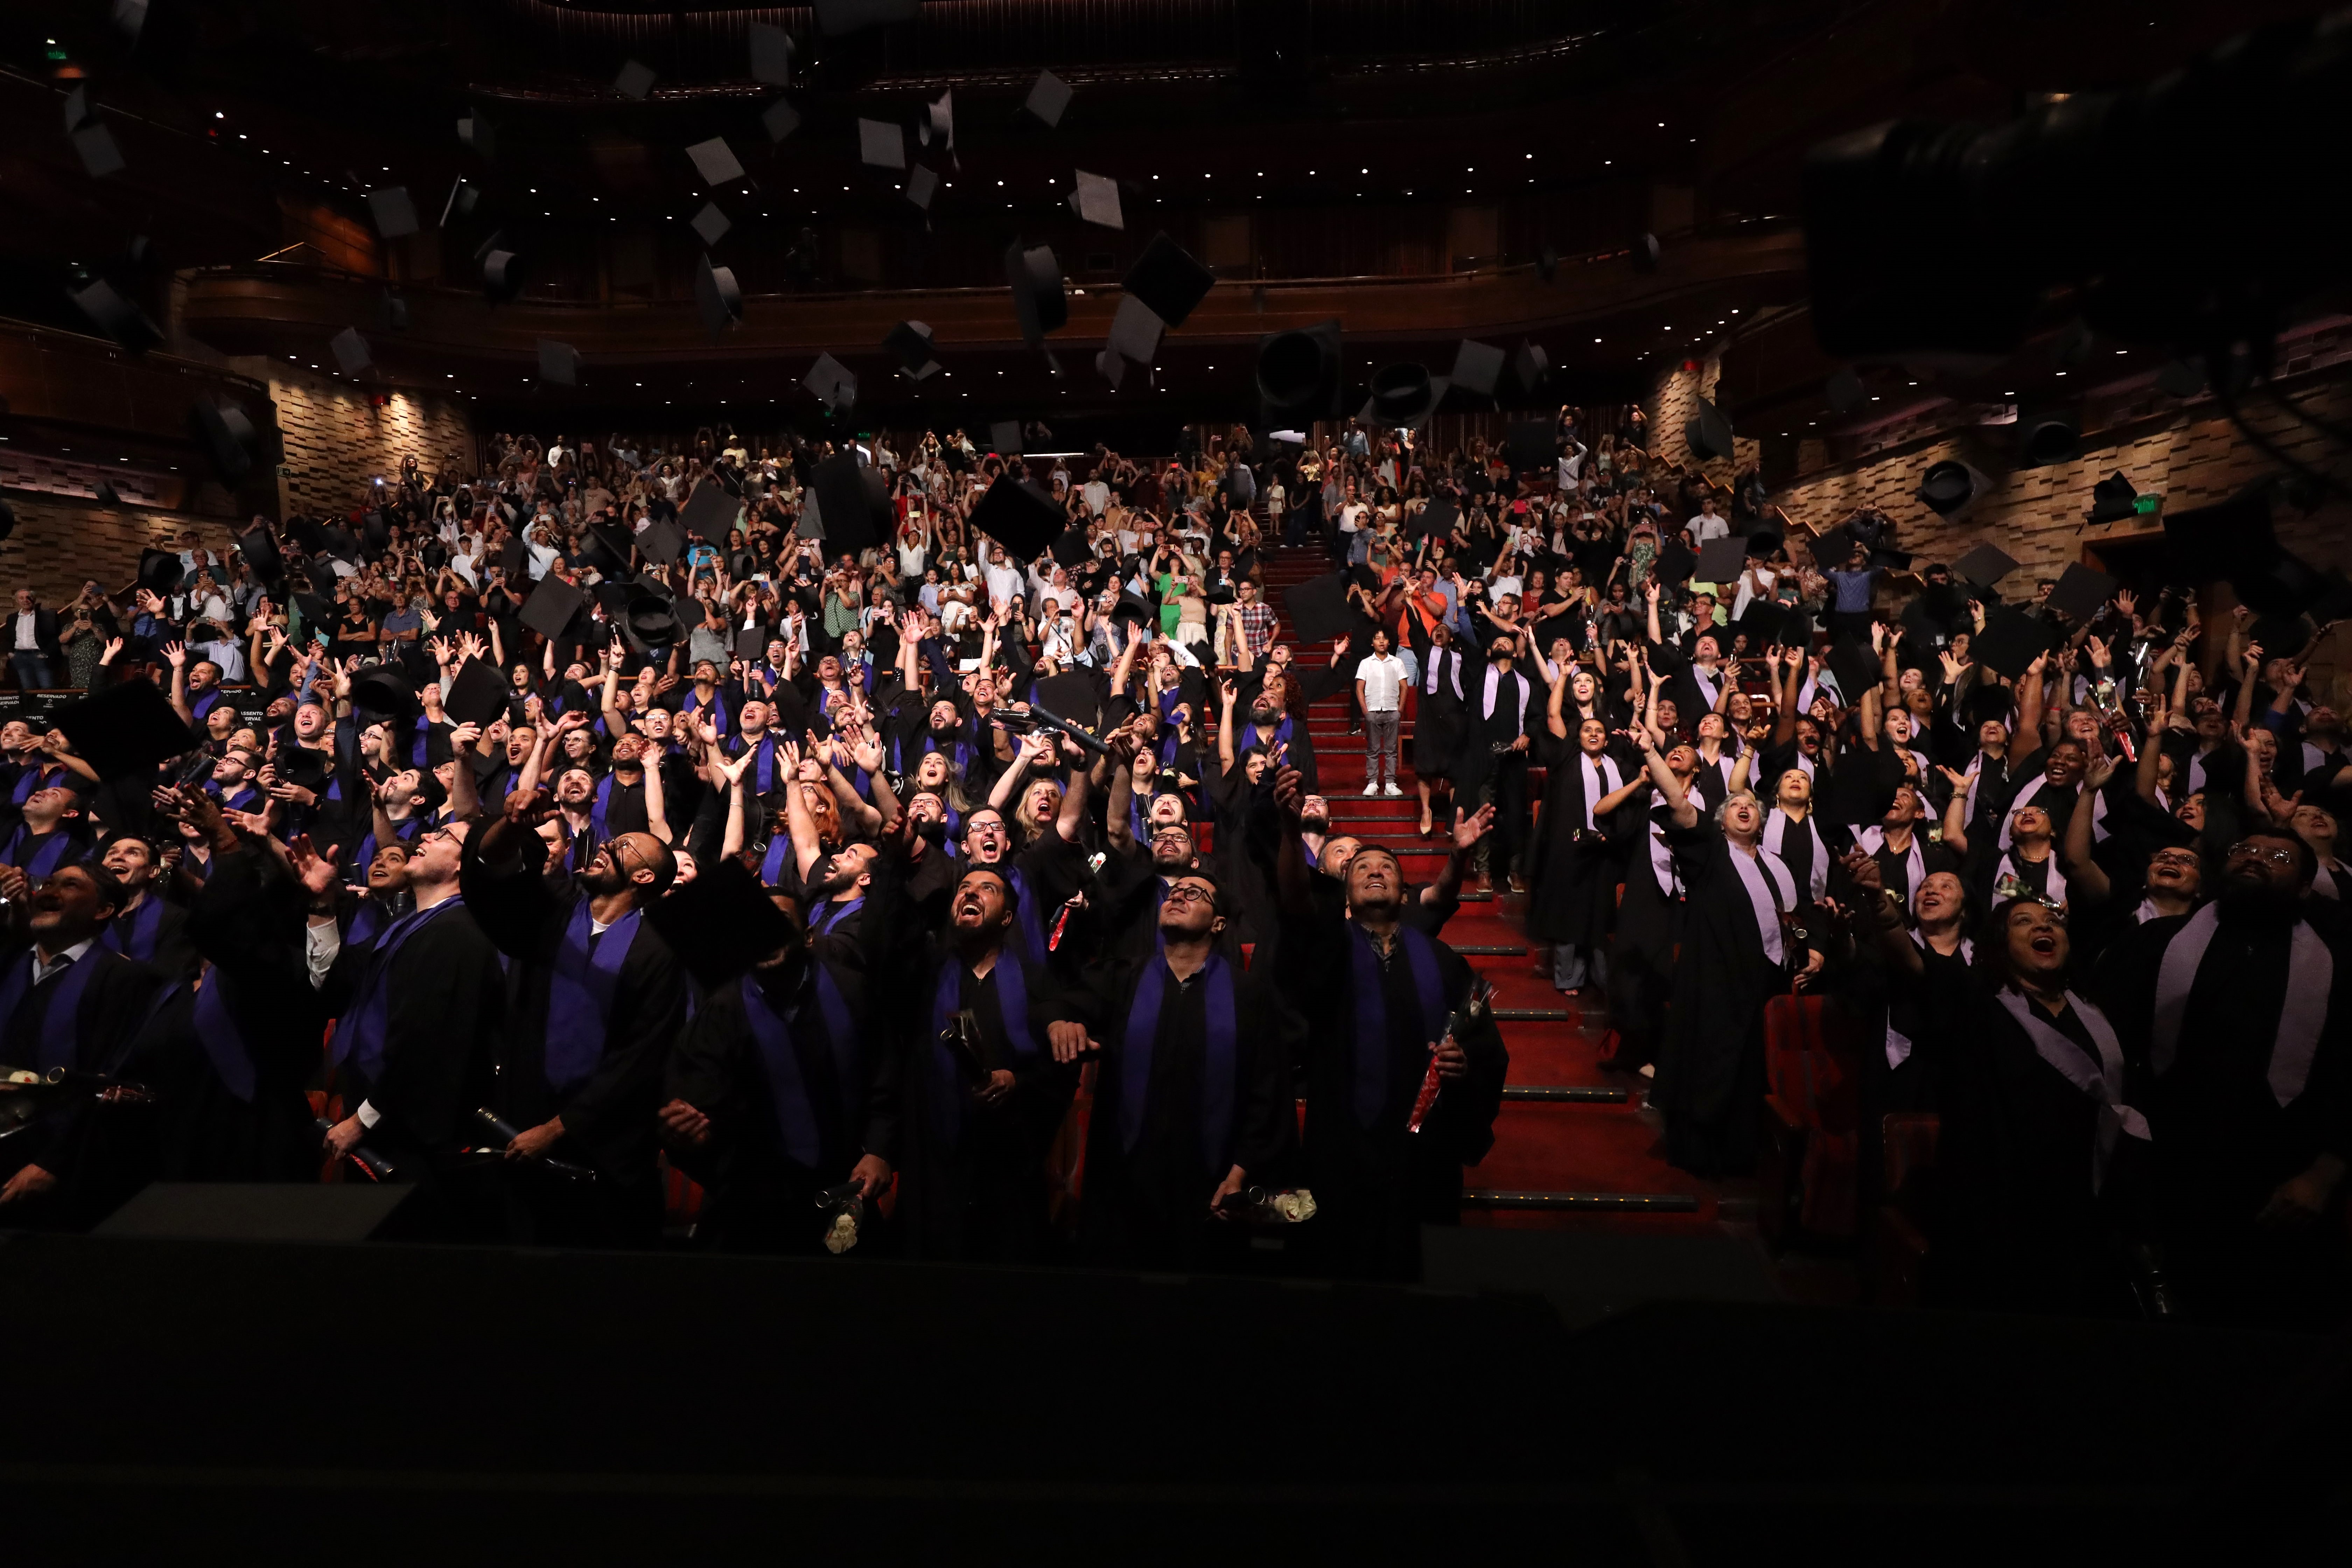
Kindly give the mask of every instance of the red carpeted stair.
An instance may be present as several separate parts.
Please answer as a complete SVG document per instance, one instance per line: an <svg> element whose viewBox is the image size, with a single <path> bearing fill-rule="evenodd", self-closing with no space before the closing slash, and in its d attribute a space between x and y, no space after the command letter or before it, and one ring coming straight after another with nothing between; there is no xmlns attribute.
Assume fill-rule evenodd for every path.
<svg viewBox="0 0 2352 1568"><path fill-rule="evenodd" d="M1544 951L1530 944L1522 925L1526 899L1507 892L1498 876L1492 898L1472 889L1442 936L1495 985L1497 1019L1512 1059L1493 1151L1470 1173L1465 1224L1504 1226L1596 1227L1623 1231L1707 1229L1727 1215L1713 1187L1666 1164L1658 1119L1641 1106L1649 1080L1600 1065L1605 1022L1596 998L1565 999L1533 967ZM1418 837L1419 805L1410 770L1412 712L1405 716L1401 799L1364 798L1363 736L1349 732L1351 706L1344 692L1319 701L1309 712L1309 728L1335 830L1381 843L1400 854L1409 879L1422 882L1438 874L1450 849L1449 819L1427 840ZM1333 569L1322 550L1272 551L1265 561L1266 596L1280 609L1285 590ZM1294 658L1306 671L1324 668L1330 644L1293 645Z"/></svg>

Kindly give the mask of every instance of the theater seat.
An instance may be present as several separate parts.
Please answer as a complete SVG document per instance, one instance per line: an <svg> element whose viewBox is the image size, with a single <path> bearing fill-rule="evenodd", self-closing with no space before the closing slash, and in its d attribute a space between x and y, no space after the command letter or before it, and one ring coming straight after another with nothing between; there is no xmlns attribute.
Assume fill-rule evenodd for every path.
<svg viewBox="0 0 2352 1568"><path fill-rule="evenodd" d="M1896 1112L1882 1118L1885 1195L1878 1213L1874 1246L1876 1270L1872 1300L1881 1306L1907 1307L1918 1305L1931 1247L1924 1218L1927 1206L1925 1188L1935 1163L1940 1121L1934 1113Z"/></svg>
<svg viewBox="0 0 2352 1568"><path fill-rule="evenodd" d="M1759 1167L1759 1225L1769 1244L1778 1247L1803 1239L1844 1244L1857 1235L1856 1171L1859 1151L1860 1038L1849 1017L1820 995L1771 997L1765 1012L1766 1136Z"/></svg>
<svg viewBox="0 0 2352 1568"><path fill-rule="evenodd" d="M665 1197L666 1216L665 1228L667 1234L682 1237L690 1234L703 1203L704 1189L682 1172L671 1165L665 1155L660 1157Z"/></svg>

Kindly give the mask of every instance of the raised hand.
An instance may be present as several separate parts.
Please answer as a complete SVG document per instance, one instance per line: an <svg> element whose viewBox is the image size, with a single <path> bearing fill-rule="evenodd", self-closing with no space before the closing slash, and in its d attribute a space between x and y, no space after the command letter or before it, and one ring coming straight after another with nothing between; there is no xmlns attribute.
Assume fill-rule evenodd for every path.
<svg viewBox="0 0 2352 1568"><path fill-rule="evenodd" d="M163 651L170 667L175 670L183 668L187 661L187 650L184 642L173 642L164 645Z"/></svg>
<svg viewBox="0 0 2352 1568"><path fill-rule="evenodd" d="M296 836L287 846L289 858L297 879L314 900L324 898L335 886L339 873L337 860L341 852L339 847L330 846L321 853L308 834Z"/></svg>

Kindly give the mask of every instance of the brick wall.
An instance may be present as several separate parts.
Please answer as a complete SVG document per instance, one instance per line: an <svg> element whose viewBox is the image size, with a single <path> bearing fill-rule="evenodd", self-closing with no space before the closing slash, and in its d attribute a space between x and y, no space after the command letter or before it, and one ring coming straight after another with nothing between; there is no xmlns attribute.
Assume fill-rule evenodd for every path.
<svg viewBox="0 0 2352 1568"><path fill-rule="evenodd" d="M1685 434L1685 422L1696 414L1697 399L1713 396L1721 370L1718 358L1678 362L1660 381L1643 406L1651 434L1649 448L1652 458L1676 470L1696 466L1712 483L1727 488L1737 474L1760 463L1759 442L1734 434L1734 457L1696 465Z"/></svg>
<svg viewBox="0 0 2352 1568"><path fill-rule="evenodd" d="M395 475L402 457L414 455L428 474L441 468L473 468L475 449L467 403L396 391L383 406L373 406L363 389L287 363L239 358L231 362L239 372L268 382L283 437L285 475L280 483L282 510L315 514L351 510L364 496L373 477Z"/></svg>
<svg viewBox="0 0 2352 1568"><path fill-rule="evenodd" d="M17 515L16 529L0 548L0 592L31 586L52 609L75 597L84 581L94 579L111 594L133 583L142 551L148 548L179 549L184 530L194 528L205 548L217 556L231 542L231 525L223 518L128 507L103 510L88 500L11 492L6 498Z"/></svg>

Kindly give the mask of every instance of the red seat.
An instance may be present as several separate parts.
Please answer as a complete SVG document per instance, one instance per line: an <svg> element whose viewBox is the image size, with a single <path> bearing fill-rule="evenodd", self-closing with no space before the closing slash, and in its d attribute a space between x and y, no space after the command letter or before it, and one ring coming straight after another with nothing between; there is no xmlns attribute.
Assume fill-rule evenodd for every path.
<svg viewBox="0 0 2352 1568"><path fill-rule="evenodd" d="M1859 1151L1860 1038L1850 1017L1820 996L1771 997L1765 1010L1765 1047L1767 1141L1760 1170L1759 1224L1769 1242L1781 1246L1800 1234L1828 1240L1848 1240L1857 1233L1856 1179Z"/></svg>

